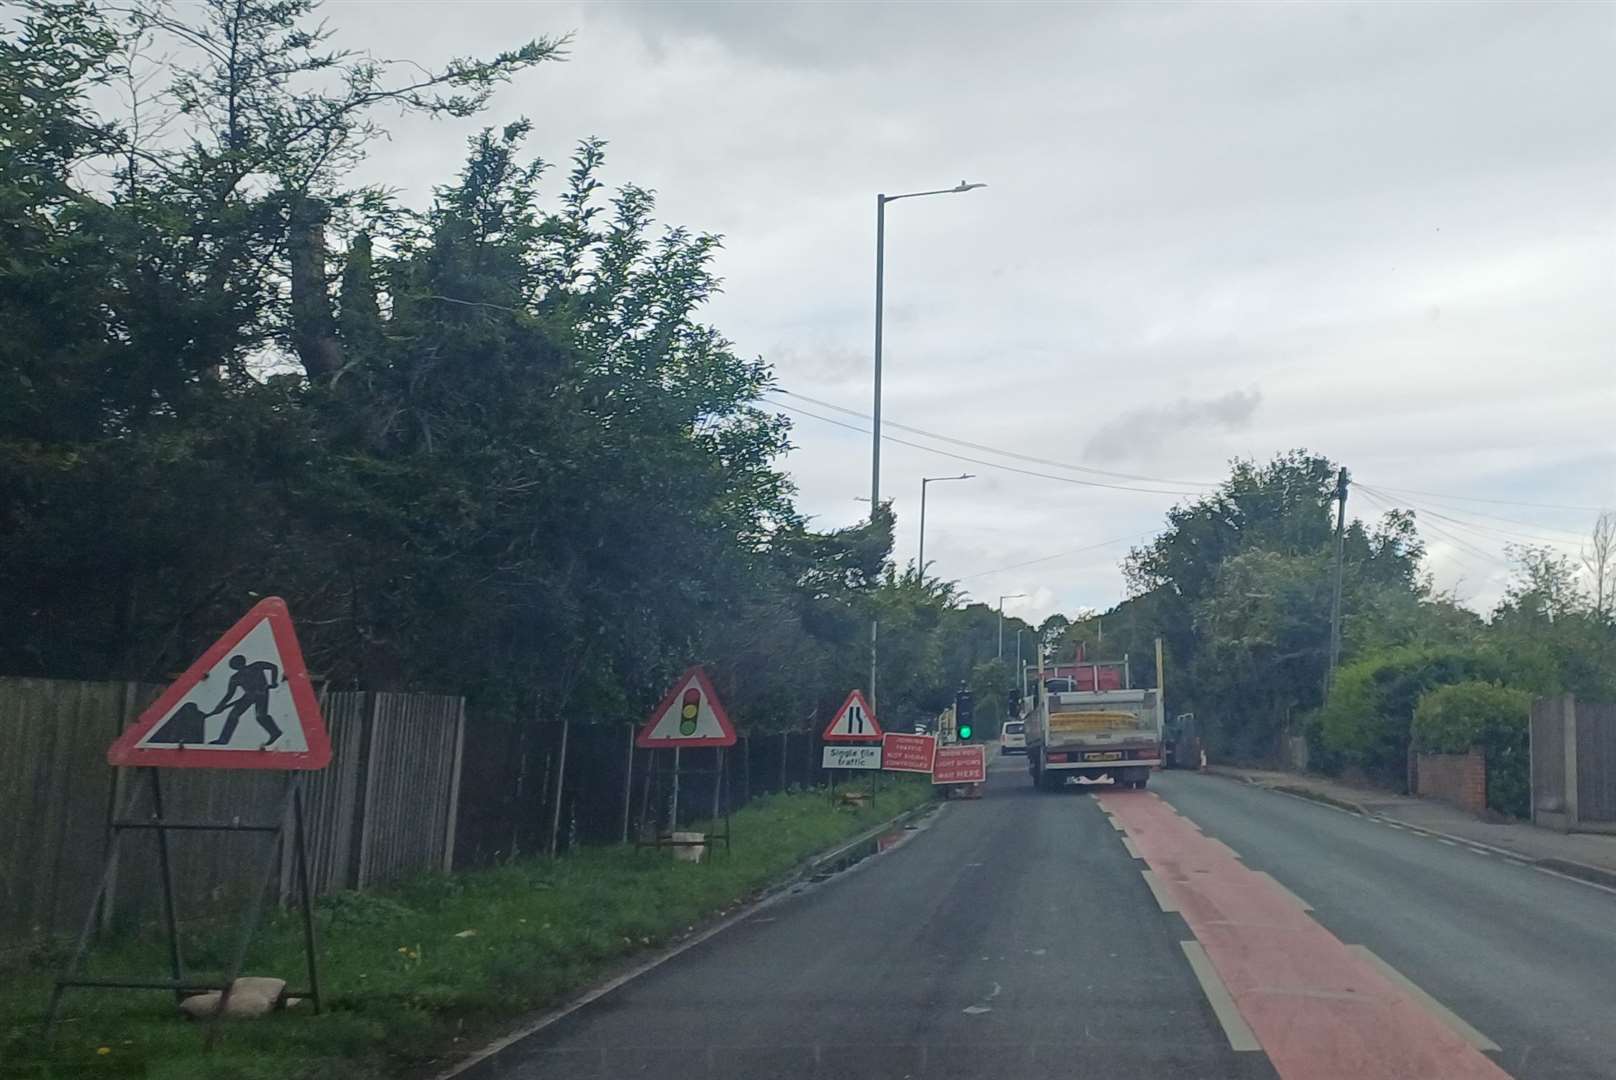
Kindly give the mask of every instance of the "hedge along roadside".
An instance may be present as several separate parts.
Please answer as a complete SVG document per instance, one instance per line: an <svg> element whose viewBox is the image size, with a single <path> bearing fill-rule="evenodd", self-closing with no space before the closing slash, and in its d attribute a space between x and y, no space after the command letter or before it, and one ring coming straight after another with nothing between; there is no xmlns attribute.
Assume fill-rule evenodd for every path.
<svg viewBox="0 0 1616 1080"><path fill-rule="evenodd" d="M1482 749L1486 762L1486 796L1488 808L1520 819L1530 815L1529 721L1531 694L1497 684L1472 680L1438 687L1422 693L1414 710L1412 737L1415 750L1426 753L1463 754L1474 748Z"/></svg>

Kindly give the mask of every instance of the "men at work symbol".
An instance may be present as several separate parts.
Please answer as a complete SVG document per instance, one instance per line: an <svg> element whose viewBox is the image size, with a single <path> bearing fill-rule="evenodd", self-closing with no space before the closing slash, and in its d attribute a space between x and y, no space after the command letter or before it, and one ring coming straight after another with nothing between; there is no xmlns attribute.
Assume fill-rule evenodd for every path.
<svg viewBox="0 0 1616 1080"><path fill-rule="evenodd" d="M685 736L694 735L697 729L699 708L701 693L697 687L691 687L684 692L680 714L679 729L681 734Z"/></svg>
<svg viewBox="0 0 1616 1080"><path fill-rule="evenodd" d="M229 744L242 716L250 709L254 710L256 721L269 737L261 748L270 747L281 738L282 732L268 712L270 691L280 684L280 672L276 665L266 661L248 662L242 655L230 657L229 666L234 670L225 694L215 709L205 713L195 704L187 701L146 740L148 745L202 745L205 741L205 720L228 709L229 713L219 735L208 745L225 746Z"/></svg>
<svg viewBox="0 0 1616 1080"><path fill-rule="evenodd" d="M243 714L250 708L254 710L256 721L269 737L263 747L272 746L283 734L270 715L268 709L270 690L279 685L279 668L267 661L247 662L244 656L236 655L230 658L229 665L234 671L224 696L218 705L207 715L212 716L229 709L225 724L218 738L211 741L210 745L228 745ZM240 696L232 699L239 691Z"/></svg>

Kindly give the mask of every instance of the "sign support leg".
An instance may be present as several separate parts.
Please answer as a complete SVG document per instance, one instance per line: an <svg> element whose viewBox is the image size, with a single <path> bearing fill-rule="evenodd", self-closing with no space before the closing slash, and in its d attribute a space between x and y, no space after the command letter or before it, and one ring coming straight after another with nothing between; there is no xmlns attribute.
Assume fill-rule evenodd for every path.
<svg viewBox="0 0 1616 1080"><path fill-rule="evenodd" d="M295 833L294 844L300 902L305 941L305 954L311 1002L316 1016L321 1012L322 1002L317 966L316 932L313 911L313 899L308 868L304 794L299 784L294 786L292 794Z"/></svg>
<svg viewBox="0 0 1616 1080"><path fill-rule="evenodd" d="M278 871L279 858L291 801L300 787L301 775L294 774L290 778L279 816L279 826L250 900L248 914L244 920L234 955L204 1037L204 1050L210 1050L216 1037L220 1020L227 1008L234 984L241 975L253 934L261 918L264 896Z"/></svg>
<svg viewBox="0 0 1616 1080"><path fill-rule="evenodd" d="M158 768L146 769L150 779L156 827L156 835L163 893L163 912L167 931L171 974L176 984L183 982L183 965L177 919L175 893L169 842L165 825L166 819ZM176 987L175 994L176 1003L183 1000L185 994Z"/></svg>
<svg viewBox="0 0 1616 1080"><path fill-rule="evenodd" d="M680 748L676 745L674 749L671 809L669 830L670 834L677 831L678 814L679 810L680 766Z"/></svg>

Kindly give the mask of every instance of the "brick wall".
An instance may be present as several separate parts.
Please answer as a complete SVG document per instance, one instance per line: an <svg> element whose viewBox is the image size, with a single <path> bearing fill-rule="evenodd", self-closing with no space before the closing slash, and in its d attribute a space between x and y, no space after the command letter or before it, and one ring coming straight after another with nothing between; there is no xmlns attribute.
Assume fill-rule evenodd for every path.
<svg viewBox="0 0 1616 1080"><path fill-rule="evenodd" d="M1423 797L1431 797L1452 803L1472 813L1481 813L1486 807L1486 777L1485 758L1481 749L1473 749L1466 754L1419 754L1417 758L1417 794Z"/></svg>

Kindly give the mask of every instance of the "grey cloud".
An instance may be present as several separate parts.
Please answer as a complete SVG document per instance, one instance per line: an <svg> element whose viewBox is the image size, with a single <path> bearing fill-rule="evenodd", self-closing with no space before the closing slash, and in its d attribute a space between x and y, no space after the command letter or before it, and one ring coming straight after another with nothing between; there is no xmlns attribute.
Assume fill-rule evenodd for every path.
<svg viewBox="0 0 1616 1080"><path fill-rule="evenodd" d="M1105 424L1091 437L1084 450L1084 459L1100 462L1113 462L1128 458L1150 457L1155 455L1140 452L1142 447L1152 448L1176 440L1188 433L1210 431L1238 431L1248 428L1261 402L1261 392L1253 389L1248 391L1235 390L1212 398L1197 399L1181 398L1168 406L1140 408L1123 414Z"/></svg>

